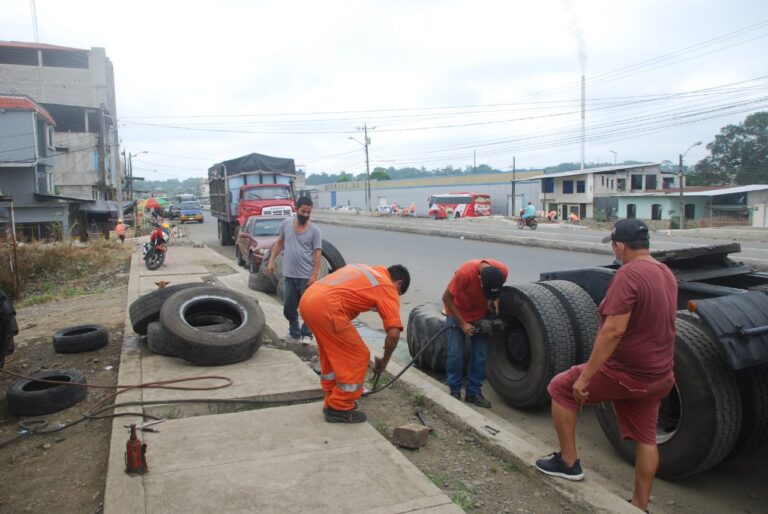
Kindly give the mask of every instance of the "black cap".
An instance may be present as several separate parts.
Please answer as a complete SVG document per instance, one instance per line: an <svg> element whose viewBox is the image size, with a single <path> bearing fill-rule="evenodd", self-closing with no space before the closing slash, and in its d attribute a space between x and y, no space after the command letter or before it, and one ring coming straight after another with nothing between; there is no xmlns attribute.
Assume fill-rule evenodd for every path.
<svg viewBox="0 0 768 514"><path fill-rule="evenodd" d="M489 265L480 272L481 281L483 292L487 299L491 300L495 300L500 297L504 280L504 276L500 269L494 266Z"/></svg>
<svg viewBox="0 0 768 514"><path fill-rule="evenodd" d="M601 242L606 243L610 241L620 242L631 241L643 241L649 239L649 229L645 223L636 219L624 219L617 222L614 226L611 234L603 238Z"/></svg>

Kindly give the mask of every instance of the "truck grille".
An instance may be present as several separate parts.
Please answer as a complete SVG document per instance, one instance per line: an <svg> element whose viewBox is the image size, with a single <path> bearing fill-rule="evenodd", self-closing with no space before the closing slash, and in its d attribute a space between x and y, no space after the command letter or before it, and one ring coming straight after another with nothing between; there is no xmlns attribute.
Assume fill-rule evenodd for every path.
<svg viewBox="0 0 768 514"><path fill-rule="evenodd" d="M271 207L267 207L263 208L262 215L283 215L288 216L293 213L291 206L273 206Z"/></svg>

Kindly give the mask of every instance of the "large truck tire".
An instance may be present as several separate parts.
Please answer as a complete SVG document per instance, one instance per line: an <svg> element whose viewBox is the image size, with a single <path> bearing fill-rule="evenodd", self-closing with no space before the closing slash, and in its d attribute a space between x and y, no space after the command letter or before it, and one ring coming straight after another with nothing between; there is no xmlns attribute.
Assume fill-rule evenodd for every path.
<svg viewBox="0 0 768 514"><path fill-rule="evenodd" d="M504 401L515 407L531 407L547 402L549 398L547 387L551 379L557 374L570 368L575 362L575 337L572 325L567 316L562 316L562 304L555 294L541 284L527 284L516 286L505 286L500 297L500 316L508 326L504 334L489 337L489 353L487 367L487 376L490 384Z"/></svg>
<svg viewBox="0 0 768 514"><path fill-rule="evenodd" d="M80 325L72 326L56 332L53 337L53 346L56 353L77 353L95 350L107 345L109 340L109 333L105 325L95 324Z"/></svg>
<svg viewBox="0 0 768 514"><path fill-rule="evenodd" d="M538 282L543 286L553 292L559 299L573 327L575 338L575 364L585 363L590 357L594 341L600 326L600 317L597 307L592 299L586 291L575 283L564 280L553 280Z"/></svg>
<svg viewBox="0 0 768 514"><path fill-rule="evenodd" d="M323 239L322 241L321 260L321 264L318 279L320 279L327 275L336 271L346 265L344 258L334 245ZM282 253L275 258L275 273L271 274L265 271L266 275L271 279L275 293L280 301L284 302L284 276L283 263L284 253ZM267 267L263 263L260 269Z"/></svg>
<svg viewBox="0 0 768 514"><path fill-rule="evenodd" d="M7 387L7 403L9 411L19 416L38 416L58 412L74 405L86 398L86 387L75 385L53 384L41 383L31 379L36 379L66 382L74 384L86 384L86 379L82 372L73 369L59 370L55 369L36 373L30 376L30 379L23 378L15 381Z"/></svg>
<svg viewBox="0 0 768 514"><path fill-rule="evenodd" d="M420 305L410 311L407 326L407 341L410 355L413 357L422 350L432 337L446 326L446 316L441 310L443 305L435 303ZM429 370L439 373L444 373L446 369L447 347L447 335L444 331L416 360L415 366L424 370Z"/></svg>
<svg viewBox="0 0 768 514"><path fill-rule="evenodd" d="M153 291L140 297L131 304L129 308L129 313L133 329L136 334L142 335L146 335L149 323L159 320L160 312L162 306L165 300L177 292L191 288L208 287L213 287L205 283L197 282L173 285Z"/></svg>
<svg viewBox="0 0 768 514"><path fill-rule="evenodd" d="M231 226L228 222L219 219L218 224L218 237L220 242L222 246L229 246L233 245L233 237Z"/></svg>
<svg viewBox="0 0 768 514"><path fill-rule="evenodd" d="M257 301L233 290L199 290L191 289L179 292L166 300L160 312L160 321L168 335L166 341L167 349L177 356L197 365L210 366L230 364L246 360L251 357L260 346L265 325L265 316ZM227 332L215 333L200 330L191 324L190 320L202 313L215 314L234 322L236 328Z"/></svg>
<svg viewBox="0 0 768 514"><path fill-rule="evenodd" d="M742 414L742 406L735 374L726 366L714 341L696 325L688 320L678 317L676 321L675 362L674 370L676 382L671 393L660 405L657 438L660 459L657 476L670 480L679 479L702 472L718 464L730 454L738 439ZM597 406L596 413L602 429L612 445L624 459L631 463L635 461L635 443L620 438L616 417L611 402L605 402Z"/></svg>
<svg viewBox="0 0 768 514"><path fill-rule="evenodd" d="M320 275L322 276L332 273L345 266L346 263L342 255L333 244L332 244L324 239L322 241L322 258L324 262L321 266L321 271Z"/></svg>
<svg viewBox="0 0 768 514"><path fill-rule="evenodd" d="M741 425L738 437L730 456L737 457L748 455L762 446L768 439L768 364L734 371L738 385L742 406L742 412ZM715 337L701 318L696 314L685 311L678 311L677 317L693 324L710 337Z"/></svg>
<svg viewBox="0 0 768 514"><path fill-rule="evenodd" d="M191 325L201 331L219 333L228 332L235 329L237 325L227 317L216 314L203 313L198 315L191 316L188 320ZM168 348L167 341L169 337L166 330L159 321L149 323L146 338L149 351L154 354L175 357L176 355Z"/></svg>
<svg viewBox="0 0 768 514"><path fill-rule="evenodd" d="M267 276L266 271L262 274L261 270L258 272L249 274L248 287L253 290L266 293L275 293L275 288L273 287L271 279Z"/></svg>

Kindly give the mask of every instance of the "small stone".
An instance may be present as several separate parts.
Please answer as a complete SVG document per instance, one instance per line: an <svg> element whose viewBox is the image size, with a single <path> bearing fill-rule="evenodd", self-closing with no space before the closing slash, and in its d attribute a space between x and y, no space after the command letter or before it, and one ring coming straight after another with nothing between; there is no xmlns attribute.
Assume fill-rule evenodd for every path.
<svg viewBox="0 0 768 514"><path fill-rule="evenodd" d="M397 427L393 430L392 440L395 445L407 448L416 449L422 447L426 444L429 434L429 428L418 424L410 424Z"/></svg>
<svg viewBox="0 0 768 514"><path fill-rule="evenodd" d="M66 438L62 437L60 438L58 438L53 441L57 443L58 443L62 442L66 440Z"/></svg>
<svg viewBox="0 0 768 514"><path fill-rule="evenodd" d="M99 358L95 358L91 361L94 363L99 363L100 361L100 359Z"/></svg>
<svg viewBox="0 0 768 514"><path fill-rule="evenodd" d="M41 445L41 448L46 450L51 448L53 446L49 443L44 443L46 444Z"/></svg>
<svg viewBox="0 0 768 514"><path fill-rule="evenodd" d="M463 440L468 443L472 443L476 441L475 438L474 438L470 436L465 436Z"/></svg>
<svg viewBox="0 0 768 514"><path fill-rule="evenodd" d="M537 498L542 496L542 493L540 491L536 491L535 493L534 491L534 496L537 497Z"/></svg>

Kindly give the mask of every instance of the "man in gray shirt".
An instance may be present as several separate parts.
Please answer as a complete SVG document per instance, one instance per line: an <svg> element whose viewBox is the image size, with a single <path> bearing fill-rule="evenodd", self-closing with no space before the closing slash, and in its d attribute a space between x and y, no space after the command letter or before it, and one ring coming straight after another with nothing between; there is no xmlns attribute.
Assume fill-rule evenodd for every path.
<svg viewBox="0 0 768 514"><path fill-rule="evenodd" d="M303 337L313 338L310 330L305 324L299 325L298 304L306 288L317 280L320 268L322 243L320 230L309 221L313 205L312 199L307 196L300 196L297 201L297 212L295 216L287 219L281 224L278 237L271 251L267 269L271 273L275 272L275 260L281 251L285 250L283 261L283 274L285 278L284 289L284 314L289 323L289 337L299 340Z"/></svg>

